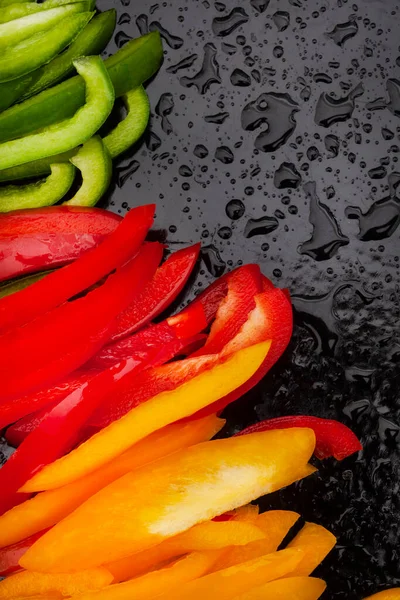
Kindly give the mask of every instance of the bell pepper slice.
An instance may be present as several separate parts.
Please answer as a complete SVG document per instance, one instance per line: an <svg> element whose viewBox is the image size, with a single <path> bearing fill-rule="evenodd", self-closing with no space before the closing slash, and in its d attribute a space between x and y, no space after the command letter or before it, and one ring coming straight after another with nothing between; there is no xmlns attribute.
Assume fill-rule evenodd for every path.
<svg viewBox="0 0 400 600"><path fill-rule="evenodd" d="M97 493L37 541L20 560L20 565L27 569L53 572L70 570L103 564L146 549L184 531L197 524L287 485L309 473L308 461L314 449L315 439L313 431L308 429L296 429L265 432L248 436L211 441L196 445L158 461L149 467L126 474ZM260 362L260 345L238 352L239 362L233 357L215 369L226 378L226 367L244 370L250 361ZM93 438L79 448L93 449ZM112 518L104 521L104 510L110 511L112 506ZM167 394L163 394L163 407L167 411ZM134 423L141 425L137 408ZM105 447L105 431L100 436ZM207 386L215 379L211 375L208 379ZM151 410L153 422L158 414ZM185 393L186 403L192 396ZM64 464L72 462L64 457ZM80 462L80 472L78 476L84 471ZM134 439L136 432L131 430L131 434ZM77 455L75 449L69 456ZM24 487L39 487L33 484ZM198 396L201 388L197 384ZM151 402L142 406L149 407Z"/></svg>
<svg viewBox="0 0 400 600"><path fill-rule="evenodd" d="M283 429L293 427L308 427L314 430L316 437L316 441L315 456L321 460L333 456L338 460L342 460L354 453L362 450L362 445L354 433L346 426L338 421L303 415L297 415L293 416L284 416L265 420L250 426L235 435L243 435L257 431L264 431L274 429Z"/></svg>
<svg viewBox="0 0 400 600"><path fill-rule="evenodd" d="M25 101L4 111L0 116L0 140L4 141L27 135L42 128L72 117L85 104L85 82L81 76L76 76L49 89L44 91ZM158 32L153 32L128 42L115 54L107 59L104 63L114 88L116 97L120 97L141 84L152 76L159 68L163 55L161 39ZM32 176L28 166L18 170L1 173L0 180L18 179ZM40 173L33 171L37 174L46 174L46 169Z"/></svg>
<svg viewBox="0 0 400 600"><path fill-rule="evenodd" d="M177 558L191 551L206 551L226 548L228 546L240 546L263 539L264 535L256 525L250 522L229 520L224 522L209 521L196 525L190 529L149 549L104 565L114 576L115 583L138 577L152 570L157 566Z"/></svg>
<svg viewBox="0 0 400 600"><path fill-rule="evenodd" d="M283 550L254 560L206 575L194 581L182 585L159 596L161 600L205 600L233 600L253 586L259 586L271 581L282 577L295 568L302 556L302 551Z"/></svg>
<svg viewBox="0 0 400 600"><path fill-rule="evenodd" d="M19 560L31 545L45 533L43 532L39 532L27 538L14 543L6 548L0 550L0 578L22 569L19 565Z"/></svg>
<svg viewBox="0 0 400 600"><path fill-rule="evenodd" d="M87 3L83 2L76 2L61 7L57 7L52 9L43 11L4 23L0 24L0 50L17 44L36 34L46 32L52 28L55 28L62 21L73 14L87 11Z"/></svg>
<svg viewBox="0 0 400 600"><path fill-rule="evenodd" d="M388 589L368 597L364 600L400 600L400 588L398 587L396 588Z"/></svg>
<svg viewBox="0 0 400 600"><path fill-rule="evenodd" d="M229 548L216 563L213 568L214 571L226 568L275 552L289 531L299 518L297 512L273 510L258 515L255 521L255 525L264 532L265 536L263 539L251 542L245 545Z"/></svg>
<svg viewBox="0 0 400 600"><path fill-rule="evenodd" d="M76 259L88 250L96 246L108 236L117 226L121 219L118 215L101 209L91 208L58 206L44 209L31 209L24 211L16 211L4 215L0 214L0 281L2 281L52 267L61 266Z"/></svg>
<svg viewBox="0 0 400 600"><path fill-rule="evenodd" d="M129 303L144 280L152 274L160 261L162 252L161 245L154 243L146 246L131 260L109 277L104 284L90 292L85 296L71 302L67 302L31 321L23 327L9 330L0 337L0 375L2 382L0 397L4 402L52 384L64 377L87 361L107 340L117 314ZM22 356L30 356L21 375L20 362Z"/></svg>
<svg viewBox="0 0 400 600"><path fill-rule="evenodd" d="M4 547L0 552L0 566L2 563L2 557L8 555L12 544L21 540L25 552L31 544L29 535L35 534L42 535L43 531L61 521L92 496L104 487L127 473L188 447L211 439L223 426L225 421L213 416L183 425L179 424L172 424L155 432L137 443L117 458L85 477L60 488L40 493L29 500L13 508L0 517L0 524L5 527L0 530L0 547ZM8 558L7 564L11 563Z"/></svg>
<svg viewBox="0 0 400 600"><path fill-rule="evenodd" d="M0 300L0 331L23 325L40 315L58 306L63 302L85 290L130 258L140 247L153 221L154 205L147 205L130 210L113 233L109 236L98 246L90 251L85 253L73 263L53 272L46 277L12 296Z"/></svg>
<svg viewBox="0 0 400 600"><path fill-rule="evenodd" d="M325 590L327 585L323 580L309 577L287 577L253 588L234 599L237 600L318 600Z"/></svg>
<svg viewBox="0 0 400 600"><path fill-rule="evenodd" d="M322 526L312 523L306 523L293 540L288 544L287 548L292 548L301 549L304 555L302 559L295 569L290 574L294 576L307 576L311 574L324 559L334 547L336 543L336 539L334 535Z"/></svg>
<svg viewBox="0 0 400 600"><path fill-rule="evenodd" d="M87 592L93 592L109 585L113 579L112 575L103 567L72 573L56 574L56 575L23 571L10 576L0 582L0 598L16 598L19 596L30 596L55 592L59 592L64 596L68 596L80 594Z"/></svg>
<svg viewBox="0 0 400 600"><path fill-rule="evenodd" d="M94 135L110 113L114 102L114 92L111 81L100 57L82 57L72 62L80 75L84 78L86 85L86 104L78 110L76 114L68 120L50 126L34 134L0 144L0 169L20 164L68 150L84 142ZM62 24L67 30L67 18Z"/></svg>
<svg viewBox="0 0 400 600"><path fill-rule="evenodd" d="M70 188L74 180L75 174L75 166L65 163L60 163L51 165L51 173L45 180L34 183L22 185L13 185L5 186L0 188L0 212L8 212L13 210L34 208L48 206L54 204L63 198Z"/></svg>
<svg viewBox="0 0 400 600"><path fill-rule="evenodd" d="M209 571L219 552L198 552L192 553L182 558L173 564L129 581L110 586L98 592L79 596L79 600L123 600L127 598L133 598L136 600L146 600L169 592L186 583L197 579L203 576Z"/></svg>
<svg viewBox="0 0 400 600"><path fill-rule="evenodd" d="M40 12L76 2L82 2L82 0L47 0L39 4L35 2L20 0L22 1L17 3L11 2L4 5L0 3L0 23L4 23ZM95 7L92 0L91 2L84 0L85 6L84 11L92 11Z"/></svg>
<svg viewBox="0 0 400 600"><path fill-rule="evenodd" d="M151 281L145 286L140 295L117 319L117 325L111 339L118 340L140 329L163 312L176 298L182 290L188 279L196 263L200 250L200 244L196 244L180 250L171 254L159 268Z"/></svg>
<svg viewBox="0 0 400 600"><path fill-rule="evenodd" d="M35 70L22 77L8 81L0 82L0 111L2 111L13 105L29 87L35 80L36 76Z"/></svg>
<svg viewBox="0 0 400 600"><path fill-rule="evenodd" d="M87 141L69 161L82 172L82 185L73 198L65 202L66 205L85 206L94 206L100 199L106 191L110 184L112 173L112 164L111 157L100 136L94 136Z"/></svg>
<svg viewBox="0 0 400 600"><path fill-rule="evenodd" d="M150 105L148 97L142 85L137 88L127 92L122 98L127 112L126 116L104 139L104 143L113 159L124 152L140 139L146 129L150 115Z"/></svg>

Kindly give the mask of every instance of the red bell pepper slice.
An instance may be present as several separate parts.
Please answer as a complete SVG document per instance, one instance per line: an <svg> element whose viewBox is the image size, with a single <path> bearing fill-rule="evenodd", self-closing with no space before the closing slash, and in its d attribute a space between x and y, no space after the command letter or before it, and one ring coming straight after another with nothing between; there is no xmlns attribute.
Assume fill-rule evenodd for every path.
<svg viewBox="0 0 400 600"><path fill-rule="evenodd" d="M0 577L7 576L21 569L19 562L20 559L26 552L48 529L46 529L14 544L1 548L0 549Z"/></svg>
<svg viewBox="0 0 400 600"><path fill-rule="evenodd" d="M16 448L20 445L29 434L37 428L44 419L63 398L69 393L65 393L62 399L54 400L41 409L20 419L15 423L6 429L4 436L8 444ZM77 389L78 385L70 390ZM87 377L84 381L88 381ZM81 384L82 386L83 380Z"/></svg>
<svg viewBox="0 0 400 600"><path fill-rule="evenodd" d="M285 293L280 289L268 286L267 291L254 297L256 306L249 316L241 330L225 347L223 352L231 352L249 345L270 339L271 347L263 363L256 373L244 384L227 396L212 404L193 416L193 418L221 412L224 408L254 387L265 375L281 356L285 350L291 338L293 326L293 317L292 308Z"/></svg>
<svg viewBox="0 0 400 600"><path fill-rule="evenodd" d="M143 327L160 314L172 303L182 290L188 279L196 263L200 249L200 243L173 253L157 271L152 279L142 291L138 298L118 317L116 328L111 339L115 341L132 333Z"/></svg>
<svg viewBox="0 0 400 600"><path fill-rule="evenodd" d="M324 459L332 456L338 460L342 460L356 452L362 450L362 446L356 435L345 425L337 421L310 416L297 415L295 416L286 416L265 420L250 426L235 435L244 435L255 432L259 432L274 429L283 429L299 427L306 427L311 429L315 432L316 438L316 446L314 452L317 458Z"/></svg>
<svg viewBox="0 0 400 600"><path fill-rule="evenodd" d="M82 297L71 302L67 302L30 322L23 327L8 332L0 336L0 377L1 383L0 398L3 402L27 393L50 385L78 368L99 350L109 338L117 315L129 305L144 282L148 280L155 271L162 257L162 246L156 242L143 246L135 257L110 276L105 283ZM21 360L25 367L21 373Z"/></svg>
<svg viewBox="0 0 400 600"><path fill-rule="evenodd" d="M23 325L40 315L58 306L62 303L88 288L117 267L123 264L133 256L139 249L153 221L155 205L148 205L132 209L120 223L115 231L106 238L102 243L84 254L74 262L51 273L47 276L24 289L9 296L0 299L0 331Z"/></svg>
<svg viewBox="0 0 400 600"><path fill-rule="evenodd" d="M225 297L220 301L215 318L205 345L194 355L218 353L238 332L247 319L250 312L255 306L254 296L262 291L261 276L259 266L254 264L250 264L239 268L229 274L227 278L227 292ZM200 297L197 301L204 302Z"/></svg>
<svg viewBox="0 0 400 600"><path fill-rule="evenodd" d="M33 272L61 266L78 258L86 251L96 246L114 231L122 218L114 213L102 209L68 206L60 206L16 211L0 215L0 282L9 279L23 276Z"/></svg>
<svg viewBox="0 0 400 600"><path fill-rule="evenodd" d="M0 488L2 492L0 498L0 515L24 499L25 495L17 492L25 482L44 466L52 462L72 449L79 439L81 429L106 396L114 393L115 387L130 375L135 374L137 364L134 359L128 359L101 372L72 392L56 405L47 415L35 430L31 432L3 466L0 470Z"/></svg>

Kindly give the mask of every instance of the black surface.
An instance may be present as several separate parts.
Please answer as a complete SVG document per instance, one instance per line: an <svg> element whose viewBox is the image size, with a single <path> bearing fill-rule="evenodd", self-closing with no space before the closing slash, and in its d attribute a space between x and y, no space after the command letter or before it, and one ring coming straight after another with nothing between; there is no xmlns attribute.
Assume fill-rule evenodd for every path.
<svg viewBox="0 0 400 600"><path fill-rule="evenodd" d="M216 2L195 0L166 2L121 0L117 5L119 22L115 41L118 45L148 28L163 27L165 40L165 61L159 74L148 87L153 114L147 140L120 161L108 206L123 214L128 206L157 201L157 227L173 249L201 239L204 245L203 260L190 294L217 274L245 262L259 262L264 273L291 290L296 311L294 339L282 360L256 389L227 410L230 432L261 418L297 413L336 418L351 426L364 442L364 452L343 462L325 461L316 475L263 501L263 506L293 509L334 531L339 544L317 572L329 583L325 599L358 599L391 585L400 585L399 514L400 419L399 240L400 203L395 194L400 175L399 154L400 119L400 58L398 30L399 4L389 0L363 0L356 4L342 0L231 0ZM116 4L106 0L97 3L102 10Z"/></svg>

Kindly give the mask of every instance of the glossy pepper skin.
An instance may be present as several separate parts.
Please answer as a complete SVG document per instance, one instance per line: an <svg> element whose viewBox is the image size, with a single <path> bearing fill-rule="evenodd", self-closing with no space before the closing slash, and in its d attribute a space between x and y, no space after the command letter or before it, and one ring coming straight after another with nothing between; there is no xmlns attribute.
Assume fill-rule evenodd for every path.
<svg viewBox="0 0 400 600"><path fill-rule="evenodd" d="M182 290L188 279L197 261L200 249L200 243L172 253L159 268L152 279L145 287L137 298L117 319L117 324L112 337L114 341L125 337L146 325L164 311L176 298Z"/></svg>
<svg viewBox="0 0 400 600"><path fill-rule="evenodd" d="M95 247L109 235L117 226L121 219L118 215L98 208L87 208L59 206L49 208L22 210L0 215L0 282L32 273L38 271L61 266L74 260L91 248Z"/></svg>
<svg viewBox="0 0 400 600"><path fill-rule="evenodd" d="M85 253L73 263L53 272L43 279L13 295L0 300L0 331L23 325L40 315L56 307L89 287L133 256L139 249L153 221L155 205L147 205L130 210L115 230L100 245Z"/></svg>
<svg viewBox="0 0 400 600"><path fill-rule="evenodd" d="M274 431L202 443L167 457L140 471L131 472L104 488L38 540L22 558L20 564L26 569L53 572L93 567L144 550L186 530L195 525L287 485L315 471L307 464L315 445L315 434L308 429ZM104 519L105 509L111 518Z"/></svg>
<svg viewBox="0 0 400 600"><path fill-rule="evenodd" d="M141 287L144 280L154 272L161 259L162 247L157 244L149 244L141 249L135 258L131 260L109 277L105 283L77 300L65 303L31 321L23 327L10 330L0 337L0 374L2 382L1 399L4 402L52 384L81 366L85 362L107 341L113 326L116 315L127 306ZM22 374L20 364L22 356L29 356Z"/></svg>
<svg viewBox="0 0 400 600"><path fill-rule="evenodd" d="M295 415L293 416L286 416L265 420L250 426L235 435L244 435L258 431L265 431L275 429L284 429L294 427L309 427L315 432L316 438L316 443L315 454L317 458L324 459L332 456L338 460L342 460L354 453L362 450L362 446L360 442L353 432L346 426L338 421L303 415Z"/></svg>
<svg viewBox="0 0 400 600"><path fill-rule="evenodd" d="M276 580L261 586L254 587L242 595L238 596L235 600L318 600L325 590L327 586L323 580L309 577L293 577L291 576Z"/></svg>

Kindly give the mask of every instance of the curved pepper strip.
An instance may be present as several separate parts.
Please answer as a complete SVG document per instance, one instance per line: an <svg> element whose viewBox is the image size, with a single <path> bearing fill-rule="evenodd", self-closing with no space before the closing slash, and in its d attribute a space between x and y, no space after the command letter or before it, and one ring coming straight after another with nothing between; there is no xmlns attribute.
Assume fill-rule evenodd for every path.
<svg viewBox="0 0 400 600"><path fill-rule="evenodd" d="M70 188L74 180L75 174L75 166L65 163L60 163L51 165L51 174L43 181L22 185L15 185L5 186L0 188L0 212L6 212L14 210L44 207L54 204L63 198Z"/></svg>
<svg viewBox="0 0 400 600"><path fill-rule="evenodd" d="M62 487L41 493L13 508L0 517L0 554L0 566L4 562L8 565L18 565L14 558L14 550L12 544L19 541L24 548L24 553L32 544L30 536L35 533L40 537L47 529L65 518L88 499L104 487L127 473L188 447L211 439L223 426L226 422L213 416L183 425L179 424L172 424L155 432L137 443L112 461L83 478Z"/></svg>
<svg viewBox="0 0 400 600"><path fill-rule="evenodd" d="M364 600L400 600L400 588L398 587L396 588L388 589L368 597Z"/></svg>
<svg viewBox="0 0 400 600"><path fill-rule="evenodd" d="M76 259L91 248L96 246L114 231L121 219L118 215L98 208L90 208L58 206L44 209L32 209L24 211L16 211L0 216L0 281L22 276L32 272L63 265Z"/></svg>
<svg viewBox="0 0 400 600"><path fill-rule="evenodd" d="M158 461L150 467L126 474L93 496L36 542L21 559L20 564L26 569L53 572L86 568L106 563L149 548L202 522L287 485L315 471L308 463L315 444L314 432L308 429L274 431L208 442L196 445ZM248 371L249 361L258 361L261 347L240 351L240 366ZM238 367L238 362L232 358L218 368L219 374L225 377L228 371ZM104 511L112 506L112 519L104 519ZM135 424L142 426L137 414L140 409L135 409ZM89 440L86 444L89 451L95 449ZM103 449L106 437L100 434ZM166 410L166 395L162 399ZM153 408L150 402L144 407ZM153 419L158 415L152 410Z"/></svg>
<svg viewBox="0 0 400 600"><path fill-rule="evenodd" d="M153 221L154 204L131 209L115 231L110 235L98 246L90 251L85 253L73 263L53 272L40 281L8 298L0 299L0 331L20 326L28 322L88 288L117 267L125 262L138 251Z"/></svg>
<svg viewBox="0 0 400 600"><path fill-rule="evenodd" d="M301 561L291 573L291 575L302 576L307 576L311 574L324 559L334 547L336 543L336 539L334 535L322 526L312 523L306 523L293 540L288 544L287 548L297 549L301 549L304 555Z"/></svg>
<svg viewBox="0 0 400 600"><path fill-rule="evenodd" d="M325 590L327 586L323 580L309 577L285 577L258 587L253 588L241 595L235 598L235 600L318 600Z"/></svg>
<svg viewBox="0 0 400 600"><path fill-rule="evenodd" d="M196 263L200 249L199 243L171 254L159 268L152 279L144 288L136 300L123 312L118 316L116 327L111 339L114 341L125 337L143 327L163 312L176 298L182 290L188 279Z"/></svg>
<svg viewBox="0 0 400 600"><path fill-rule="evenodd" d="M76 2L80 2L83 0L46 0L40 4L32 1L31 0L27 2L23 1L15 3L16 2L10 0L9 4L0 1L0 23L5 23L13 20L22 18L36 13L45 11ZM84 0L85 8L84 10L94 10L95 6L92 0Z"/></svg>
<svg viewBox="0 0 400 600"><path fill-rule="evenodd" d="M0 144L0 169L24 163L66 151L86 141L95 134L111 112L115 97L112 83L101 58L93 57L82 57L72 62L80 75L84 78L86 86L86 103L70 119L50 126L36 133Z"/></svg>
<svg viewBox="0 0 400 600"><path fill-rule="evenodd" d="M2 401L7 402L22 395L50 385L78 368L99 350L107 340L112 329L116 315L128 305L147 278L151 277L161 259L162 245L154 243L143 247L136 256L107 279L105 283L84 296L72 302L67 302L31 321L23 327L12 329L0 337L0 374L2 385L0 392ZM30 359L25 361L23 374L20 369L21 359L26 356ZM34 285L40 285L45 279Z"/></svg>
<svg viewBox="0 0 400 600"><path fill-rule="evenodd" d="M287 416L268 419L255 424L243 430L235 435L244 435L255 432L276 429L284 429L294 427L309 427L315 432L316 438L316 443L315 454L317 458L322 459L334 456L337 460L342 460L354 453L362 450L362 445L354 433L346 426L338 421L303 415L297 415L293 416Z"/></svg>

